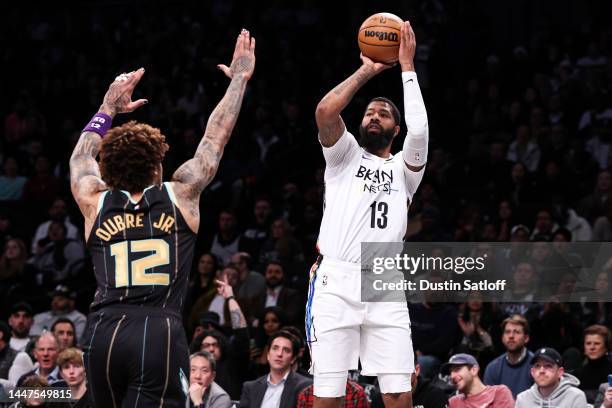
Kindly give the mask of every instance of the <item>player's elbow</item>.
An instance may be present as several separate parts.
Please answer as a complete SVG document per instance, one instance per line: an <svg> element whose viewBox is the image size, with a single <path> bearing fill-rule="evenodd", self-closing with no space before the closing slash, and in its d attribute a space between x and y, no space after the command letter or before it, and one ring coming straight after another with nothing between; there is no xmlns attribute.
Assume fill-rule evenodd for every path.
<svg viewBox="0 0 612 408"><path fill-rule="evenodd" d="M315 117L318 123L322 123L330 120L338 116L338 112L337 112L330 107L329 104L324 101L322 101L317 105L315 113Z"/></svg>

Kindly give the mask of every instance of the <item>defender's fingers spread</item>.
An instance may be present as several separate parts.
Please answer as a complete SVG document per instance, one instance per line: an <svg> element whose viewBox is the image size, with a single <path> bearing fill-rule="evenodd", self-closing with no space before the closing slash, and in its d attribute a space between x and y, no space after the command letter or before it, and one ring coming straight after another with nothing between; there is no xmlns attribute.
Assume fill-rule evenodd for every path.
<svg viewBox="0 0 612 408"><path fill-rule="evenodd" d="M248 30L245 30L244 35L243 48L246 50L248 50L250 46L250 34Z"/></svg>
<svg viewBox="0 0 612 408"><path fill-rule="evenodd" d="M135 105L137 106L135 107L140 107L148 103L148 99L141 98L143 99L139 99L131 103Z"/></svg>
<svg viewBox="0 0 612 408"><path fill-rule="evenodd" d="M129 103L126 108L130 111L132 111L148 103L148 100L144 99L139 99L139 100L132 102Z"/></svg>
<svg viewBox="0 0 612 408"><path fill-rule="evenodd" d="M237 38L234 52L237 52L240 48L241 43L242 39L242 33L240 33Z"/></svg>
<svg viewBox="0 0 612 408"><path fill-rule="evenodd" d="M222 64L217 65L217 67L220 71L221 71L227 76L231 78L231 74L230 69L226 66Z"/></svg>
<svg viewBox="0 0 612 408"><path fill-rule="evenodd" d="M144 74L144 70L140 71L140 70L132 74L129 81L128 81L130 86L133 87L135 87L138 83Z"/></svg>

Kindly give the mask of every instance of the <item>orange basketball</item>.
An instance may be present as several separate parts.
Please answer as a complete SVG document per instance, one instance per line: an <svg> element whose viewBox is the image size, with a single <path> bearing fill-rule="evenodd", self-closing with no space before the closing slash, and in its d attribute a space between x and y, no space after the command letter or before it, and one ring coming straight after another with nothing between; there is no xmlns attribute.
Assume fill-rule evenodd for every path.
<svg viewBox="0 0 612 408"><path fill-rule="evenodd" d="M378 13L369 17L364 21L359 29L358 38L359 47L362 53L374 61L388 64L392 64L398 61L401 25L404 21L399 17L390 13Z"/></svg>

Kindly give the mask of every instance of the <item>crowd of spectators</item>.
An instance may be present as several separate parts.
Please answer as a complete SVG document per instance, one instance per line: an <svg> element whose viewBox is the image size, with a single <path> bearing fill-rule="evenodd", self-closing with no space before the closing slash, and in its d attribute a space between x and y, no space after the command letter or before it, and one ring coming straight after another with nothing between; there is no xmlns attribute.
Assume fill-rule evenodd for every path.
<svg viewBox="0 0 612 408"><path fill-rule="evenodd" d="M323 206L323 161L314 126L314 108L324 93L359 66L356 31L364 18L377 11L359 2L345 11L306 0L290 5L279 1L245 4L224 0L208 2L163 1L151 8L140 2L82 2L68 10L48 4L31 11L7 3L0 14L0 55L5 73L0 85L0 249L0 382L5 390L17 384L41 387L61 382L82 397L86 392L82 358L77 350L95 288L80 215L69 193L68 160L82 127L96 110L110 81L119 73L143 66L148 70L137 91L151 102L143 109L122 119L138 119L162 129L171 148L163 165L167 175L194 153L209 114L226 87L226 79L214 67L230 60L235 33L245 25L257 39L257 67L218 174L201 197L201 224L184 315L185 329L192 344L190 395L195 406L243 399L241 406L258 406L263 399L290 398L274 388L281 382L298 406L312 406L312 389L307 387L308 350L302 331L310 264L316 259L316 242ZM450 395L505 383L513 400L528 389L544 400L547 385L533 384L538 370L555 370L555 382L582 392L590 404L612 407L612 394L601 385L612 371L611 252L590 278L600 296L592 303L569 298L566 285L554 290L552 301L536 302L527 283L532 279L566 281L564 276L542 276L551 257L546 242L612 241L612 30L606 17L612 14L610 2L453 2L430 0L389 4L389 10L410 20L417 34L416 68L428 111L431 140L426 174L410 206L406 241L534 242L529 254L506 265L512 272L511 301L455 303L428 301L409 305L419 377L413 379L416 400L430 398L425 406L443 406ZM343 116L349 129L357 127L367 99L381 94L401 102L398 68L380 75L360 91ZM354 373L347 385L347 407L381 404L375 383ZM249 327L233 328L225 295L218 291L214 279L227 279ZM471 356L449 366L443 366L453 355ZM542 350L548 369L533 356Z"/></svg>

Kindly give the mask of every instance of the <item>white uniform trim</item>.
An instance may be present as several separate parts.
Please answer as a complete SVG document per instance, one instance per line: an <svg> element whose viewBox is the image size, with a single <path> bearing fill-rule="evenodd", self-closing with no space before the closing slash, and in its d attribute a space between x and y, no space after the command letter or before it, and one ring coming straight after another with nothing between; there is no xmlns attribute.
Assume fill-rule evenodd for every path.
<svg viewBox="0 0 612 408"><path fill-rule="evenodd" d="M126 195L132 204L138 204L139 201L134 200L129 192L124 190L119 190ZM155 187L155 185L151 185L143 190L142 194L144 195L146 192L148 190L154 187Z"/></svg>
<svg viewBox="0 0 612 408"><path fill-rule="evenodd" d="M170 182L164 182L163 184L165 185L168 192L169 197L172 202L176 207L180 209L180 207L177 200L172 186Z"/></svg>
<svg viewBox="0 0 612 408"><path fill-rule="evenodd" d="M103 202L109 190L106 190L100 194L98 202L96 211L96 215L98 215L103 205Z"/></svg>

